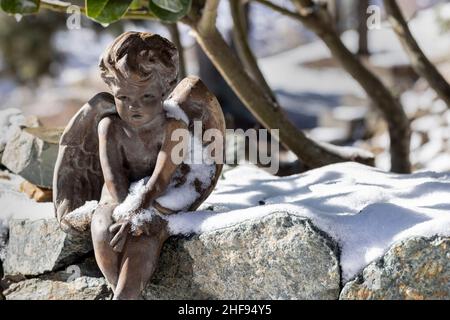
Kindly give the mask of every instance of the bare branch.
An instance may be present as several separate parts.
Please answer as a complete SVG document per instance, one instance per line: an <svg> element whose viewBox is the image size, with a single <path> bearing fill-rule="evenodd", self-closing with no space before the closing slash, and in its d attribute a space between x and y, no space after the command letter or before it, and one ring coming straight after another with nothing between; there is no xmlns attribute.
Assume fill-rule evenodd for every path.
<svg viewBox="0 0 450 320"><path fill-rule="evenodd" d="M314 10L307 16L302 16L302 20L305 26L314 31L319 38L325 43L335 58L340 62L343 67L361 86L372 100L378 109L382 114L388 125L391 142L390 150L391 154L391 170L398 173L408 173L411 171L410 154L410 139L411 137L410 124L402 105L399 101L377 76L366 67L345 45L340 38L331 22L328 10L320 6L315 6ZM292 0L299 12L311 9L314 4L311 0Z"/></svg>
<svg viewBox="0 0 450 320"><path fill-rule="evenodd" d="M354 161L358 161L366 164L373 165L374 163L373 155L359 152L349 155L342 152L340 147L332 146L328 144L320 144L310 139L290 121L281 108L273 108L273 102L264 95L260 87L243 69L241 62L233 53L215 26L213 31L204 36L197 29L195 34L198 42L212 62L233 90L238 96L248 109L258 120L262 124L269 129L280 129L280 141L298 157L304 163L311 168L315 168L339 162Z"/></svg>
<svg viewBox="0 0 450 320"><path fill-rule="evenodd" d="M217 11L220 1L221 0L206 0L206 2L204 6L202 15L197 27L200 32L204 35L205 35L212 32L215 28L217 16Z"/></svg>
<svg viewBox="0 0 450 320"><path fill-rule="evenodd" d="M275 11L293 19L302 21L302 18L298 13L290 11L291 10L286 9L275 4L270 1L266 0L254 0L255 2L267 7Z"/></svg>
<svg viewBox="0 0 450 320"><path fill-rule="evenodd" d="M252 78L258 83L264 92L274 103L274 107L278 108L279 106L276 100L275 96L267 82L258 65L256 59L248 42L247 35L246 19L242 2L239 0L234 1L230 1L230 9L233 21L233 37L239 57Z"/></svg>
<svg viewBox="0 0 450 320"><path fill-rule="evenodd" d="M450 109L450 85L424 53L413 36L403 15L400 8L395 0L384 0L385 7L394 30L402 44L410 59L412 66L417 73L428 81L429 84L445 102Z"/></svg>
<svg viewBox="0 0 450 320"><path fill-rule="evenodd" d="M179 61L180 67L179 76L179 80L181 80L185 78L187 74L186 71L186 66L185 59L184 48L181 42L179 29L178 28L178 24L176 23L169 23L165 24L169 31L171 38L172 41L176 46L178 50L179 54Z"/></svg>

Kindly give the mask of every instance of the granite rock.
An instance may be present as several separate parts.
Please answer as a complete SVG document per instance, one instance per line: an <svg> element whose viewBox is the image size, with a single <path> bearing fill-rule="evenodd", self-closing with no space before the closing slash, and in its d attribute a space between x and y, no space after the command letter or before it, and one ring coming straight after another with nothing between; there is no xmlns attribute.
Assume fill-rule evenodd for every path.
<svg viewBox="0 0 450 320"><path fill-rule="evenodd" d="M144 293L145 299L315 299L337 299L340 291L340 270L338 258L339 254L337 245L326 235L315 227L309 220L284 213L275 213L262 219L248 221L231 227L186 238L171 238L165 245L156 273Z"/></svg>
<svg viewBox="0 0 450 320"><path fill-rule="evenodd" d="M56 162L59 147L58 143L63 129L37 127L39 128L25 128L18 130L15 134L7 143L2 156L1 161L4 166L14 173L19 175L33 184L43 188L52 188L52 183L54 167Z"/></svg>
<svg viewBox="0 0 450 320"><path fill-rule="evenodd" d="M50 218L49 219L31 220L11 220L9 226L9 241L7 247L4 265L5 275L12 275L35 276L48 272L54 271L60 268L71 264L92 251L92 245L90 237L85 234L69 233L62 231L56 219Z"/></svg>
<svg viewBox="0 0 450 320"><path fill-rule="evenodd" d="M356 279L346 283L339 299L374 300L434 300L439 299L450 300L450 238L435 237L431 238L418 237L406 240L395 245L379 260L366 267Z"/></svg>

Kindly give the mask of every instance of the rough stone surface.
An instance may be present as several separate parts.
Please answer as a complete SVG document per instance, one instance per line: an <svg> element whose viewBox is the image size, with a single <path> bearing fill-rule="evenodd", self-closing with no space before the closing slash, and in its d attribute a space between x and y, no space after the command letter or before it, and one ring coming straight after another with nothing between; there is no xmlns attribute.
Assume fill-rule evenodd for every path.
<svg viewBox="0 0 450 320"><path fill-rule="evenodd" d="M61 267L69 265L92 250L92 245L90 237L80 234L67 234L61 230L57 221L53 219L29 220L10 220L9 240L4 265L5 275L18 275L33 276L56 270Z"/></svg>
<svg viewBox="0 0 450 320"><path fill-rule="evenodd" d="M0 110L0 161L4 150L7 143L16 132L20 130L21 127L37 127L40 125L37 117L33 116L25 117L20 109L13 108L7 108L9 109Z"/></svg>
<svg viewBox="0 0 450 320"><path fill-rule="evenodd" d="M144 295L146 299L337 299L340 291L340 271L338 259L338 249L335 243L305 219L283 213L277 213L259 220L249 221L229 228L194 236L189 239L183 238L172 238L166 243L156 272Z"/></svg>
<svg viewBox="0 0 450 320"><path fill-rule="evenodd" d="M83 276L68 282L63 281L47 280L36 278L27 280L13 284L4 292L7 300L101 300L110 299L111 293L107 286L106 281L102 278L95 278Z"/></svg>
<svg viewBox="0 0 450 320"><path fill-rule="evenodd" d="M38 186L45 188L52 188L53 173L59 147L58 143L62 130L39 127L40 128L25 128L18 130L14 136L7 142L1 161L3 165L13 172L21 176L25 179Z"/></svg>
<svg viewBox="0 0 450 320"><path fill-rule="evenodd" d="M439 237L429 238L418 237L404 241L394 246L386 253L382 259L367 266L358 278L346 284L340 296L341 299L399 300L450 299L450 238L443 238Z"/></svg>

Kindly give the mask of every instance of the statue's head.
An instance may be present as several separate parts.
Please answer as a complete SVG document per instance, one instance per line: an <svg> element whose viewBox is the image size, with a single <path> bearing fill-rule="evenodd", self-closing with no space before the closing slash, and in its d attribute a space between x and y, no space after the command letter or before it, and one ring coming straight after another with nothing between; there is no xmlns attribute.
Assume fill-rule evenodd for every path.
<svg viewBox="0 0 450 320"><path fill-rule="evenodd" d="M99 64L102 78L110 88L114 96L118 113L123 120L132 125L138 127L149 123L154 117L162 112L163 102L174 88L177 83L179 67L179 60L177 48L168 40L156 34L141 32L126 32L118 37L105 51L102 56Z"/></svg>

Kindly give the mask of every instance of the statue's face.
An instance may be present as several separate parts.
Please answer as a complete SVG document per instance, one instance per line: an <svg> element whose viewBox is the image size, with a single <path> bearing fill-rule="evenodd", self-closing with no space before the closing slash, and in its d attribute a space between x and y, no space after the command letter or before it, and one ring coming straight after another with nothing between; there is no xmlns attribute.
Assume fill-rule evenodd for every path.
<svg viewBox="0 0 450 320"><path fill-rule="evenodd" d="M137 128L144 126L150 123L154 119L162 114L163 110L163 93L162 86L159 81L150 81L142 84L121 84L113 89L117 111L121 119L131 126Z"/></svg>

